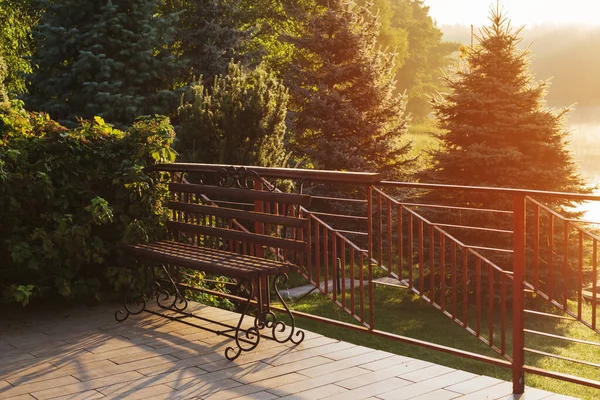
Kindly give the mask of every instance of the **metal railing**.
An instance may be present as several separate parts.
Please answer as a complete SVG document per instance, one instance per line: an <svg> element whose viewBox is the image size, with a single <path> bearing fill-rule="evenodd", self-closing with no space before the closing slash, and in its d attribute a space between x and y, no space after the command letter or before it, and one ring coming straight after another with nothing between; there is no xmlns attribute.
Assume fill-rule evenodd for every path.
<svg viewBox="0 0 600 400"><path fill-rule="evenodd" d="M569 337L526 327L527 318L567 318L598 333L598 236L587 228L588 224L560 215L542 201L600 201L600 196L512 189L381 181L379 174L237 166L258 173L272 190L276 190L278 181L293 180L298 191L312 192L313 205L292 211L308 217L308 256L301 261L302 275L318 290L358 322L353 324L299 312L295 315L460 356L511 369L514 393L523 393L525 372L599 388L600 382L526 364L527 353L595 367L600 365L573 357L566 357L526 345L526 335L547 337L560 342L599 346L597 341ZM375 294L381 286L390 286L409 291L425 301L497 354L492 357L379 330L375 316ZM423 200L414 191L458 191L505 197L509 206L505 209L478 207L468 204L438 204ZM159 170L196 173L214 173L230 166L199 164L170 164L159 166ZM486 216L490 224L470 223L474 214ZM490 243L480 242L485 237L495 238ZM326 190L335 187L332 194Z"/></svg>

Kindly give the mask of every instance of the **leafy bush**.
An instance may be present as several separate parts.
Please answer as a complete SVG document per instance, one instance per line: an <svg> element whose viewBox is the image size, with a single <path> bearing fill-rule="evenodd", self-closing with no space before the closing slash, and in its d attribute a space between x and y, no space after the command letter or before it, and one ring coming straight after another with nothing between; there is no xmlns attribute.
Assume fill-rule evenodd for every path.
<svg viewBox="0 0 600 400"><path fill-rule="evenodd" d="M30 114L14 103L13 107L0 104L0 234L0 288L5 300L28 304L30 297L60 295L67 298L98 298L101 288L120 289L127 281L126 271L121 267L133 263L121 252L121 244L158 238L165 234L164 224L166 209L162 206L167 194L167 174L145 169L159 162L173 162L176 154L170 147L174 134L167 117L141 117L125 132L117 130L98 117L93 121L81 121L81 127L70 130L49 119L46 114Z"/></svg>
<svg viewBox="0 0 600 400"><path fill-rule="evenodd" d="M8 99L4 83L7 73L7 67L1 54L0 55L0 103L5 103Z"/></svg>

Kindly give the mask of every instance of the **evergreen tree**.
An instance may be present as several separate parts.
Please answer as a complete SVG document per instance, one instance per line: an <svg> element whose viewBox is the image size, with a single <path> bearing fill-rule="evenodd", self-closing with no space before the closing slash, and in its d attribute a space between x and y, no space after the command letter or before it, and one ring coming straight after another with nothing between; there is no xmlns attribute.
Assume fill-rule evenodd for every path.
<svg viewBox="0 0 600 400"><path fill-rule="evenodd" d="M164 114L176 107L176 95L170 91L175 64L171 56L164 51L174 28L173 18L160 18L156 16L158 0L125 0L85 1L69 0L47 1L45 13L40 24L32 31L37 44L37 50L33 57L34 72L30 77L30 94L25 98L27 107L34 110L47 112L55 119L72 124L79 118L90 118L98 114L108 122L120 125L130 124L137 116L147 114Z"/></svg>
<svg viewBox="0 0 600 400"><path fill-rule="evenodd" d="M439 135L443 146L432 154L433 167L421 174L422 182L586 193L590 192L578 172L570 152L567 147L568 133L565 129L566 110L559 112L546 108L544 98L548 83L535 81L529 70L528 52L517 49L520 30L513 30L504 15L497 8L491 10L491 25L482 29L476 46L463 48L464 66L446 80L451 92L435 99L433 103L439 125L446 133ZM432 199L477 207L511 209L510 198L487 194L452 191L431 193ZM572 205L570 201L552 200L547 203L563 208ZM477 224L476 220L470 219L471 224ZM568 209L562 212L568 214Z"/></svg>
<svg viewBox="0 0 600 400"><path fill-rule="evenodd" d="M213 85L209 89L198 83L192 87L194 98L192 103L183 105L179 108L180 126L176 146L181 156L182 160L192 162L280 167L285 166L287 159L284 143L286 132L285 120L287 112L288 93L286 88L261 66L250 72L245 71L240 64L230 63L227 75L215 77Z"/></svg>
<svg viewBox="0 0 600 400"><path fill-rule="evenodd" d="M183 84L187 84L201 77L207 82L211 82L216 75L227 73L230 60L240 58L241 47L250 33L242 28L240 0L165 0L161 7L163 14L168 15L175 13L179 15L175 37L174 48L183 64L179 78Z"/></svg>
<svg viewBox="0 0 600 400"><path fill-rule="evenodd" d="M379 31L378 20L364 7L357 6L353 1L331 0L326 2L307 21L308 30L304 36L290 40L297 46L296 57L289 79L296 114L294 123L297 134L295 148L298 154L307 155L316 168L334 170L382 172L386 178L395 179L406 173L407 162L406 155L410 145L404 139L406 124L403 98L395 95L394 66L394 55L378 50L377 37Z"/></svg>

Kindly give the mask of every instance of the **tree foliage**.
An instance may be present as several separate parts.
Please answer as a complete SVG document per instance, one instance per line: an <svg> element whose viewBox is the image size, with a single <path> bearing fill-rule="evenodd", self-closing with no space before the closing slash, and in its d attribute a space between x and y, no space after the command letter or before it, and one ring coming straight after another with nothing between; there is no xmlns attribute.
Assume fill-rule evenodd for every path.
<svg viewBox="0 0 600 400"><path fill-rule="evenodd" d="M306 22L304 18L306 11L315 7L315 0L240 0L240 13L243 17L243 27L252 33L244 45L243 52L246 57L246 65L255 66L263 63L269 71L273 71L279 79L284 76L293 61L293 55L296 49L290 42L280 39L285 35L298 37L301 33L301 27Z"/></svg>
<svg viewBox="0 0 600 400"><path fill-rule="evenodd" d="M371 7L377 12L381 22L378 42L382 47L395 51L397 68L395 76L398 93L407 93L407 110L416 121L427 117L431 111L428 97L434 94L443 87L442 70L450 65L451 61L449 56L458 49L458 44L442 41L443 34L429 15L429 7L425 5L423 0L374 0Z"/></svg>
<svg viewBox="0 0 600 400"><path fill-rule="evenodd" d="M5 83L6 88L11 97L22 94L26 91L25 80L23 74L32 72L28 58L32 55L33 49L33 42L31 36L31 27L35 25L41 12L39 5L33 0L0 0L0 53L4 58L7 68Z"/></svg>
<svg viewBox="0 0 600 400"><path fill-rule="evenodd" d="M25 97L27 107L34 110L48 112L53 118L71 125L79 118L90 118L95 115L99 115L109 122L120 125L129 125L138 115L166 114L177 102L176 95L170 91L175 67L172 56L164 50L172 35L175 26L173 18L156 16L158 0L112 0L99 2L70 0L54 1L46 0L46 12L32 33L38 47L33 57L34 72L30 77L29 95Z"/></svg>
<svg viewBox="0 0 600 400"><path fill-rule="evenodd" d="M402 97L395 94L394 67L394 55L380 50L377 45L378 21L365 7L361 7L350 1L332 0L313 12L307 20L308 31L301 37L289 39L297 46L295 62L288 80L294 102L296 139L295 150L300 154L306 155L315 166L322 169L381 172L388 178L397 178L406 172L406 154L410 146L403 140L407 122L404 113L404 102Z"/></svg>
<svg viewBox="0 0 600 400"><path fill-rule="evenodd" d="M0 104L4 103L8 101L8 98L4 82L7 74L7 67L2 56L0 54Z"/></svg>
<svg viewBox="0 0 600 400"><path fill-rule="evenodd" d="M176 56L182 61L179 78L183 84L187 84L202 77L207 82L212 82L215 75L226 74L230 60L241 58L241 48L250 33L248 29L244 30L240 5L240 0L165 0L161 6L161 10L164 15L177 14L179 18L172 49Z"/></svg>
<svg viewBox="0 0 600 400"><path fill-rule="evenodd" d="M482 30L476 47L464 47L464 65L454 76L446 79L451 90L447 95L437 98L434 103L438 123L447 133L440 136L444 148L433 153L434 167L423 176L429 181L465 185L523 188L539 190L574 192L586 192L585 183L578 173L571 154L567 147L568 133L565 129L564 120L567 111L559 112L546 108L543 101L548 83L535 81L529 70L527 51L518 50L519 31L512 30L508 21L498 10L493 10L490 19L492 24Z"/></svg>
<svg viewBox="0 0 600 400"><path fill-rule="evenodd" d="M177 145L183 160L210 163L269 166L284 166L287 160L284 142L286 138L286 129L285 120L287 112L288 93L286 88L262 67L248 72L240 64L230 63L227 75L215 77L212 87L208 88L199 83L192 87L194 101L179 108L180 124Z"/></svg>
<svg viewBox="0 0 600 400"><path fill-rule="evenodd" d="M160 162L173 162L175 154L170 148L174 132L165 117L140 119L125 132L113 128L97 117L94 122L84 121L78 129L70 130L49 119L46 114L30 114L21 109L0 105L0 260L0 289L6 300L26 303L31 295L38 296L58 295L68 298L95 298L101 289L118 288L128 283L122 267L132 264L121 250L121 245L163 237L166 233L164 227L165 209L161 206L167 195L167 177L145 168Z"/></svg>

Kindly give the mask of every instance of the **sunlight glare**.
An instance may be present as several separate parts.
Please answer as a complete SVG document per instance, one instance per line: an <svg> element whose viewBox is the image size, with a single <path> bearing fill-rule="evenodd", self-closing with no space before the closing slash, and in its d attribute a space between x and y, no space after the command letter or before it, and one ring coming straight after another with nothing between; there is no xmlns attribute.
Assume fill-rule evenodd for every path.
<svg viewBox="0 0 600 400"><path fill-rule="evenodd" d="M572 0L568 2L554 2L546 0L501 0L500 5L516 26L524 25L529 26L545 24L568 25L600 25L600 3L596 0ZM438 25L474 25L478 27L487 24L490 6L495 6L496 1L468 0L424 0L424 3L430 7L430 14Z"/></svg>

